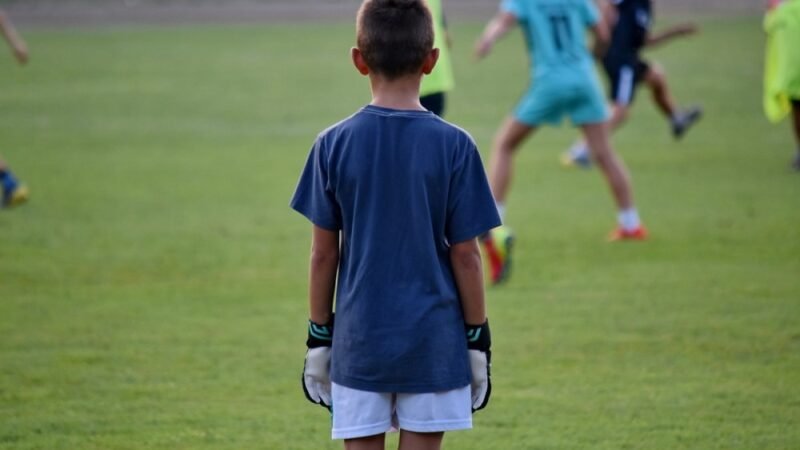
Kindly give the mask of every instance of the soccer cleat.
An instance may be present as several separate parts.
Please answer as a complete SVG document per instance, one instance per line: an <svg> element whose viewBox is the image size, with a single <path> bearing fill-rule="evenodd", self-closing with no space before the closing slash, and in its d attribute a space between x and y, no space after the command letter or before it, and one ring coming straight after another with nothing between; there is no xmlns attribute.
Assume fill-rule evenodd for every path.
<svg viewBox="0 0 800 450"><path fill-rule="evenodd" d="M27 201L29 197L29 191L27 187L23 184L16 184L12 189L7 192L3 191L3 207L11 207L19 205Z"/></svg>
<svg viewBox="0 0 800 450"><path fill-rule="evenodd" d="M697 106L692 107L678 112L672 121L672 132L675 139L680 139L692 125L694 125L702 116L703 111L701 107Z"/></svg>
<svg viewBox="0 0 800 450"><path fill-rule="evenodd" d="M513 234L509 228L504 226L501 226L489 231L482 241L485 246L490 272L490 280L493 285L499 284L507 280L510 274L511 264L511 253L514 239Z"/></svg>
<svg viewBox="0 0 800 450"><path fill-rule="evenodd" d="M587 153L576 155L569 151L562 153L560 158L561 164L565 167L570 168L574 167L584 169L591 169L593 163Z"/></svg>
<svg viewBox="0 0 800 450"><path fill-rule="evenodd" d="M588 149L583 141L578 141L562 154L560 158L561 164L565 167L570 168L575 167L585 169L591 169L592 163Z"/></svg>
<svg viewBox="0 0 800 450"><path fill-rule="evenodd" d="M619 227L616 229L609 235L608 240L612 242L625 241L641 241L646 240L648 236L648 232L642 225L632 230L626 230L621 227Z"/></svg>

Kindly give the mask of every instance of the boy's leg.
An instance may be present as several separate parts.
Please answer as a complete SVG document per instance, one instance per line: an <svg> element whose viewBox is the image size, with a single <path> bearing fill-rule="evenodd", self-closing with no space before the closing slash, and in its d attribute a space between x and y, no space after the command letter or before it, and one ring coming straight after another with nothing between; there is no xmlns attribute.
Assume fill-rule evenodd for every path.
<svg viewBox="0 0 800 450"><path fill-rule="evenodd" d="M668 119L672 119L676 112L675 104L670 92L663 69L659 66L655 64L650 66L645 74L644 79L651 92L652 98L658 108Z"/></svg>
<svg viewBox="0 0 800 450"><path fill-rule="evenodd" d="M443 432L427 433L421 433L404 430L401 429L398 450L437 450L441 449L444 434Z"/></svg>
<svg viewBox="0 0 800 450"><path fill-rule="evenodd" d="M490 159L489 179L491 188L500 217L504 222L505 210L505 201L512 177L513 159L514 153L528 136L535 131L535 127L525 124L510 116L501 127L495 138ZM487 233L480 238L485 248L489 265L489 276L492 284L497 284L506 280L510 274L511 260L511 250L514 239L513 234L509 228L502 226Z"/></svg>
<svg viewBox="0 0 800 450"><path fill-rule="evenodd" d="M793 112L793 125L796 141L797 148L794 160L792 165L794 169L800 171L800 98L796 99L793 99L791 103Z"/></svg>
<svg viewBox="0 0 800 450"><path fill-rule="evenodd" d="M610 236L610 240L638 240L645 239L647 234L642 225L633 201L632 189L629 175L623 162L612 149L609 142L609 134L607 124L603 123L582 124L582 129L591 152L596 162L603 172L611 189L615 201L618 208L618 229Z"/></svg>
<svg viewBox="0 0 800 450"><path fill-rule="evenodd" d="M512 175L512 165L514 152L518 149L521 144L531 133L535 131L535 127L524 124L510 116L503 124L495 137L490 158L490 168L489 172L490 186L496 203L500 206L504 204Z"/></svg>
<svg viewBox="0 0 800 450"><path fill-rule="evenodd" d="M345 450L384 450L385 444L385 433L377 435L353 439L344 439L344 446Z"/></svg>
<svg viewBox="0 0 800 450"><path fill-rule="evenodd" d="M644 77L644 79L650 90L654 102L663 115L669 119L672 127L673 134L676 138L680 138L702 116L702 109L696 106L679 111L676 107L670 92L664 71L659 65L648 65Z"/></svg>
<svg viewBox="0 0 800 450"><path fill-rule="evenodd" d="M617 206L621 210L633 207L633 202L629 176L626 167L610 146L608 127L606 123L595 123L581 126L583 133L595 161L604 173L611 190Z"/></svg>

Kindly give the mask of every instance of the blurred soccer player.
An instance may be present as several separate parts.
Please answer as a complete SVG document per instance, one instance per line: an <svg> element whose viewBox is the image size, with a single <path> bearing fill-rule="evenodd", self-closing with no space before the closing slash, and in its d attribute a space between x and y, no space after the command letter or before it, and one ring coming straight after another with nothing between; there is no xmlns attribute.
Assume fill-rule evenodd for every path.
<svg viewBox="0 0 800 450"><path fill-rule="evenodd" d="M29 193L28 188L23 184L18 181L5 162L0 159L0 185L2 188L2 206L5 207L15 206L24 202L28 199ZM28 52L26 44L16 31L13 25L4 12L0 9L0 31L10 47L15 58L21 64L25 64L28 59Z"/></svg>
<svg viewBox="0 0 800 450"><path fill-rule="evenodd" d="M793 125L797 146L792 166L795 170L800 171L800 0L769 0L768 5L768 10L765 17L764 26L768 37L764 89L764 106L767 117L772 121L777 123L781 120L791 111L793 118Z"/></svg>
<svg viewBox="0 0 800 450"><path fill-rule="evenodd" d="M627 239L644 239L646 234L634 205L631 185L625 165L610 146L607 123L608 113L590 54L584 39L587 28L593 32L597 46L608 44L609 31L592 0L503 0L500 10L488 24L476 44L476 57L482 58L489 54L495 42L517 24L521 24L530 55L531 69L531 86L519 102L512 117L507 118L495 137L490 162L490 182L500 216L504 216L506 195L510 184L514 153L524 140L540 126L545 124L558 125L567 115L574 125L581 128L590 149L606 177L619 210L618 227L611 236L612 240ZM512 236L506 227L499 227L483 238L491 266L491 280L496 283L504 280L508 274Z"/></svg>
<svg viewBox="0 0 800 450"><path fill-rule="evenodd" d="M439 58L433 70L430 74L423 77L420 89L420 101L423 107L441 117L443 116L446 108L446 93L452 90L454 86L454 79L450 53L451 41L443 9L442 0L425 0L433 18L435 36L434 41L434 47L439 49Z"/></svg>
<svg viewBox="0 0 800 450"><path fill-rule="evenodd" d="M332 410L332 438L345 440L345 449L384 450L385 433L394 427L400 429L400 450L439 450L445 431L472 428L472 412L486 406L491 392L489 373L490 339L484 296L481 256L477 236L500 224L477 148L469 135L423 108L419 100L420 79L434 68L439 52L434 46L432 18L424 0L365 0L357 17L357 47L350 52L356 69L370 80L373 102L318 135L290 205L312 222L312 250L309 280L309 324L303 386L307 399Z"/></svg>
<svg viewBox="0 0 800 450"><path fill-rule="evenodd" d="M696 106L679 110L672 97L664 70L656 64L649 63L641 57L641 52L644 48L657 46L677 37L690 35L696 32L696 27L692 24L679 24L654 35L650 31L652 23L652 0L600 0L605 18L612 25L611 42L607 52L602 59L603 67L609 82L609 91L612 108L610 123L612 131L621 126L627 120L637 86L644 82L652 94L652 99L659 110L669 121L673 136L677 139L682 137L685 133L702 115L702 109ZM562 157L562 162L566 165L574 165L586 168L591 167L591 161L585 141L578 141Z"/></svg>

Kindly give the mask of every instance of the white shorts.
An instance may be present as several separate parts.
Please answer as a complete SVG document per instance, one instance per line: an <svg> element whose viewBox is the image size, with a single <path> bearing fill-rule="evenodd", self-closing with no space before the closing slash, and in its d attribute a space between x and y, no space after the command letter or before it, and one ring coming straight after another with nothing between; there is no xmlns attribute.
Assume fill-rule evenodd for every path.
<svg viewBox="0 0 800 450"><path fill-rule="evenodd" d="M440 432L467 429L472 429L471 393L470 386L437 393L401 394L371 392L358 390L332 383L332 439L351 439L375 435L398 429L424 433L429 432Z"/></svg>

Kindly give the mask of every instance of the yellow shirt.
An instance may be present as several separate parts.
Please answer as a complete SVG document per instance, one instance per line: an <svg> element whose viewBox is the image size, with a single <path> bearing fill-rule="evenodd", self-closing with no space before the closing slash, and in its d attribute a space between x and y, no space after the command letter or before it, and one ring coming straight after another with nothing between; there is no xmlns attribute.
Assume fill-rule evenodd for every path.
<svg viewBox="0 0 800 450"><path fill-rule="evenodd" d="M426 0L433 18L435 38L434 39L434 47L439 49L439 59L431 74L424 76L422 82L420 90L420 96L422 96L452 90L454 86L454 79L449 49L447 45L442 6L441 0Z"/></svg>
<svg viewBox="0 0 800 450"><path fill-rule="evenodd" d="M765 15L764 28L767 34L764 80L764 96L763 103L765 114L770 121L777 122L783 119L791 110L790 99L800 99L800 0L787 0Z"/></svg>

